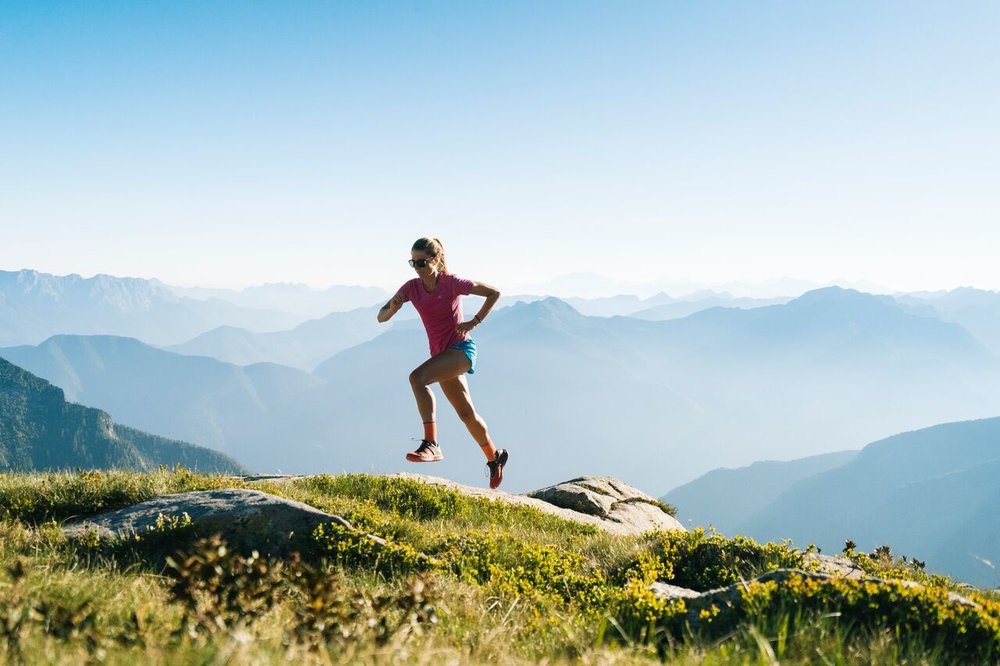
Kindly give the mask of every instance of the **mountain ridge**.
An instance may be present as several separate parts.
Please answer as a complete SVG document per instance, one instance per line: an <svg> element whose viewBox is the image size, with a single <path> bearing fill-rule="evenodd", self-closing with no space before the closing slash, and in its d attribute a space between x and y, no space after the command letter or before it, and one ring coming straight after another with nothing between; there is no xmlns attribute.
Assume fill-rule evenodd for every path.
<svg viewBox="0 0 1000 666"><path fill-rule="evenodd" d="M214 472L242 473L246 470L231 458L205 448L156 436L125 426L115 424L108 413L67 402L62 390L0 357L0 471L48 471L83 468L150 470L159 465L173 466L179 464L192 469Z"/></svg>
<svg viewBox="0 0 1000 666"><path fill-rule="evenodd" d="M853 460L840 467L803 480L788 488L775 500L736 526L735 530L761 540L792 538L797 543L814 543L828 550L839 549L848 538L866 550L886 543L899 553L924 553L936 568L979 585L991 584L996 573L969 557L963 546L944 533L964 534L965 540L978 539L986 558L1000 562L1000 535L987 527L998 523L975 518L977 512L1000 520L1000 506L993 504L1000 495L995 479L1000 477L1000 417L946 423L902 433L868 444Z"/></svg>
<svg viewBox="0 0 1000 666"><path fill-rule="evenodd" d="M182 341L222 323L241 324L251 328L289 325L298 322L294 316L282 312L245 309L221 300L203 301L179 297L158 281L139 278L122 278L101 274L86 279L78 275L57 276L26 269L18 272L0 271L0 346L36 344L56 334L115 334L141 338L152 344L169 344Z"/></svg>

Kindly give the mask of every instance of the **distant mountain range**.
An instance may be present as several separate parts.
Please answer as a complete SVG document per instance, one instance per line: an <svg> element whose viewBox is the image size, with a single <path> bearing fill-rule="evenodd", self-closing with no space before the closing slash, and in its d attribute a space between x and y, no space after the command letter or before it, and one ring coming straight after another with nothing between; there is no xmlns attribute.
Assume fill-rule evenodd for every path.
<svg viewBox="0 0 1000 666"><path fill-rule="evenodd" d="M55 276L28 270L15 272L0 271L0 346L38 343L55 334L112 334L139 338L151 344L161 345L181 343L205 331L226 324L257 330L281 330L300 323L301 319L286 312L247 309L219 299L201 300L179 297L159 281L101 275L85 279L77 275Z"/></svg>
<svg viewBox="0 0 1000 666"><path fill-rule="evenodd" d="M617 316L629 316L636 312L662 305L677 303L680 299L675 299L662 292L647 298L643 298L630 294L622 294L610 297L596 298L566 297L562 299L582 314L589 316L600 316L604 317Z"/></svg>
<svg viewBox="0 0 1000 666"><path fill-rule="evenodd" d="M178 296L202 300L219 299L247 309L292 313L302 321L320 318L333 312L341 312L369 307L388 298L391 294L378 287L336 285L323 290L315 289L303 284L279 283L249 287L242 290L166 287Z"/></svg>
<svg viewBox="0 0 1000 666"><path fill-rule="evenodd" d="M769 298L786 295L797 295L824 286L816 282L791 278L782 278L755 282L739 281L724 283L710 283L687 280L671 280L665 279L643 282L626 281L592 272L576 272L555 277L545 282L515 285L515 290L522 293L537 293L554 295L561 298L579 297L588 299L611 298L621 294L656 294L662 292L680 295L685 298L692 294L709 290L726 292L741 296L760 298ZM873 285L864 285L841 283L855 288L869 290Z"/></svg>
<svg viewBox="0 0 1000 666"><path fill-rule="evenodd" d="M381 305L389 294L382 288L338 285L322 290L299 284L266 284L241 290L173 287L154 279L123 278L106 275L83 278L78 275L58 276L28 270L0 272L0 346L35 344L57 334L110 335L134 337L150 344L181 349L243 363L266 361L284 363L295 358L299 368L308 366L299 347L313 344L296 339L304 332L294 330L306 322L323 320L329 315ZM748 297L740 285L733 283L734 293L694 289L692 284L676 283L685 295L677 298L661 291L645 298L622 292L614 296L592 297L572 296L563 299L583 314L591 316L627 316L650 320L676 319L714 307L746 309L787 302L791 297ZM946 292L919 292L895 295L895 301L910 313L961 324L996 354L1000 354L1000 293L964 288ZM545 291L519 295L508 290L499 305L538 301L548 297ZM768 289L784 284L792 294L806 283L784 281L767 285ZM260 333L287 333L291 341L256 337ZM314 325L314 329L334 330L333 321ZM614 284L597 275L584 278Z"/></svg>
<svg viewBox="0 0 1000 666"><path fill-rule="evenodd" d="M667 493L662 499L678 508L677 518L687 527L712 527L724 534L737 534L748 519L771 504L790 488L802 480L842 466L856 458L859 451L841 451L788 461L759 461L746 467L715 469Z"/></svg>
<svg viewBox="0 0 1000 666"><path fill-rule="evenodd" d="M379 305L342 312L334 312L322 318L308 321L290 330L260 333L232 326L223 326L204 333L182 344L163 347L168 350L188 355L200 355L239 365L267 362L280 364L309 371L333 355L350 347L372 339L385 332L388 328L377 323L376 316ZM632 296L592 299L566 299L581 314L603 317L627 315L650 320L665 320L678 318L713 307L747 308L784 302L788 299L741 299L722 294L700 294L687 301L675 300L664 294L645 299ZM545 301L546 296L513 296L502 298L497 309L523 302ZM415 319L417 314L409 307L396 315L395 321ZM466 312L474 312L482 300L471 296L465 307Z"/></svg>
<svg viewBox="0 0 1000 666"><path fill-rule="evenodd" d="M156 349L135 339L110 336L55 336L36 347L25 346L0 350L0 356L62 387L69 400L104 409L145 430L204 445L233 455L252 467L258 462L243 455L237 447L238 443L253 435L260 422L283 409L323 381L307 373L276 364L258 364L242 367L220 362L210 358L181 355ZM271 442L277 452L281 445Z"/></svg>
<svg viewBox="0 0 1000 666"><path fill-rule="evenodd" d="M657 321L682 318L701 311L715 307L747 309L786 303L791 298L771 298L765 299L744 297L740 298L734 297L728 294L717 294L711 293L694 295L683 300L649 305L640 309L630 312L628 316L643 319Z"/></svg>
<svg viewBox="0 0 1000 666"><path fill-rule="evenodd" d="M590 299L612 298L622 294L656 294L664 292L689 300L695 298L694 294L708 292L724 292L740 297L769 299L779 297L795 297L808 291L831 286L838 286L873 293L887 293L891 290L882 285L870 282L840 279L821 283L813 281L786 277L753 281L739 280L724 282L662 279L642 282L626 281L592 272L577 272L558 276L545 282L511 285L507 292L549 294L565 299L572 297Z"/></svg>
<svg viewBox="0 0 1000 666"><path fill-rule="evenodd" d="M511 449L512 462L506 487L512 490L543 486L554 478L596 473L616 475L649 492L675 485L725 463L733 467L763 458L784 459L858 446L893 433L947 421L1000 414L1000 368L995 357L958 325L908 313L891 298L832 288L811 292L788 303L746 310L715 308L673 321L586 317L561 300L551 298L495 310L475 333L481 356L470 385L474 399L499 444ZM108 410L142 428L226 450L257 471L313 472L346 470L391 472L409 468L401 457L420 429L406 375L427 357L427 343L418 321L395 321L384 334L335 354L311 374L275 364L235 365L157 350L133 340L66 336L32 347L0 349L0 355L65 388L73 399ZM433 472L464 482L481 482L482 456L439 393L439 432L447 455Z"/></svg>
<svg viewBox="0 0 1000 666"><path fill-rule="evenodd" d="M38 471L83 468L149 470L161 464L171 466L180 464L190 469L207 472L245 473L241 465L229 457L205 448L167 439L115 424L106 412L66 402L62 390L0 358L0 471Z"/></svg>
<svg viewBox="0 0 1000 666"><path fill-rule="evenodd" d="M790 538L799 546L814 542L826 552L839 552L848 538L866 551L888 544L893 552L926 561L930 570L943 572L981 587L1000 587L1000 447L1000 417L940 425L900 434L870 444L855 455L844 454L842 464L835 458L797 460L782 464L757 464L743 469L714 471L665 495L665 500L677 504L681 518L691 518L691 524L714 524L725 534L745 534L762 541ZM746 504L747 509L719 506L726 499L733 507Z"/></svg>
<svg viewBox="0 0 1000 666"><path fill-rule="evenodd" d="M896 298L901 304L915 306L915 311L947 321L958 323L989 348L995 354L1000 355L1000 293L969 288L961 288L945 292L919 292L897 295Z"/></svg>
<svg viewBox="0 0 1000 666"><path fill-rule="evenodd" d="M627 316L656 321L680 318L713 307L749 308L788 302L790 297L760 299L734 296L730 294L710 291L698 291L681 298L675 298L662 291L645 299L632 294L621 294L609 297L584 298L580 297L567 297L560 299L570 305L581 314L600 317ZM518 296L501 298L501 305L509 305L519 301L532 302L544 299L548 296Z"/></svg>
<svg viewBox="0 0 1000 666"><path fill-rule="evenodd" d="M336 353L353 346L372 339L385 331L387 327L378 323L376 317L380 305L343 312L334 312L320 319L310 320L288 331L260 333L229 326L214 329L180 345L170 346L165 349L188 355L207 356L238 365L271 362L309 371Z"/></svg>

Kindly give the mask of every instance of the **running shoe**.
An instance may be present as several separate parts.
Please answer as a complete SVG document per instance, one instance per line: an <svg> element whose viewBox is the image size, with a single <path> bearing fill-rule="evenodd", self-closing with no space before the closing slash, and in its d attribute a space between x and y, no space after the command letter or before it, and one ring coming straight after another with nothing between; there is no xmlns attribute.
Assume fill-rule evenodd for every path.
<svg viewBox="0 0 1000 666"><path fill-rule="evenodd" d="M503 479L503 471L508 459L508 453L506 449L499 449L493 461L487 462L487 466L489 474L489 485L491 489L495 489L499 487Z"/></svg>
<svg viewBox="0 0 1000 666"><path fill-rule="evenodd" d="M428 440L421 440L421 443L415 451L406 453L406 459L411 462L435 462L444 459L440 447L436 442Z"/></svg>

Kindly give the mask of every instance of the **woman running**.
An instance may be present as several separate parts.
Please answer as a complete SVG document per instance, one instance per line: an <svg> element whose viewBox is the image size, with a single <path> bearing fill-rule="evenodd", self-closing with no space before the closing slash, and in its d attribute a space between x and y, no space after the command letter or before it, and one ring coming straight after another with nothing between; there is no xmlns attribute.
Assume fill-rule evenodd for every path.
<svg viewBox="0 0 1000 666"><path fill-rule="evenodd" d="M409 264L417 272L417 277L406 282L379 312L377 317L380 324L388 321L407 301L412 302L421 318L429 339L431 357L410 373L410 381L424 428L423 440L415 451L406 454L406 459L412 462L435 462L443 459L437 439L435 416L435 399L429 385L437 382L487 459L491 489L497 488L503 480L503 470L508 458L508 451L494 447L484 421L476 412L471 400L465 374L474 374L476 359L476 345L468 333L482 323L499 298L500 292L491 286L452 275L448 272L443 247L438 239L420 238L413 244ZM468 321L463 321L461 296L471 294L485 297L485 301L477 314Z"/></svg>

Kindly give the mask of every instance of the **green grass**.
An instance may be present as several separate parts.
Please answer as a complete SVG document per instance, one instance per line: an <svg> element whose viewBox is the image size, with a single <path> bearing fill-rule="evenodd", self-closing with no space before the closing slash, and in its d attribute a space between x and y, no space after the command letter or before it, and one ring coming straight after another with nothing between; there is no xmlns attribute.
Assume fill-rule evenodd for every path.
<svg viewBox="0 0 1000 666"><path fill-rule="evenodd" d="M9 662L200 663L534 663L635 664L662 662L723 664L902 663L935 664L997 662L1000 643L1000 604L995 593L976 594L982 609L956 609L941 596L952 583L887 553L850 553L873 573L928 583L922 591L892 583L874 586L847 581L752 585L734 599L732 612L657 601L645 587L655 579L702 590L722 586L780 567L806 568L803 553L786 544L766 544L699 531L618 537L526 507L501 504L408 479L360 475L320 476L284 482L247 483L232 477L198 475L182 469L162 469L155 473L87 472L76 474L0 475L0 652ZM351 520L357 531L324 526L297 541L298 554L278 560L236 552L217 541L195 541L198 532L166 521L160 529L126 543L73 543L63 537L58 522L132 504L160 494L227 487L255 488L301 501ZM386 547L373 547L365 532L386 537Z"/></svg>

